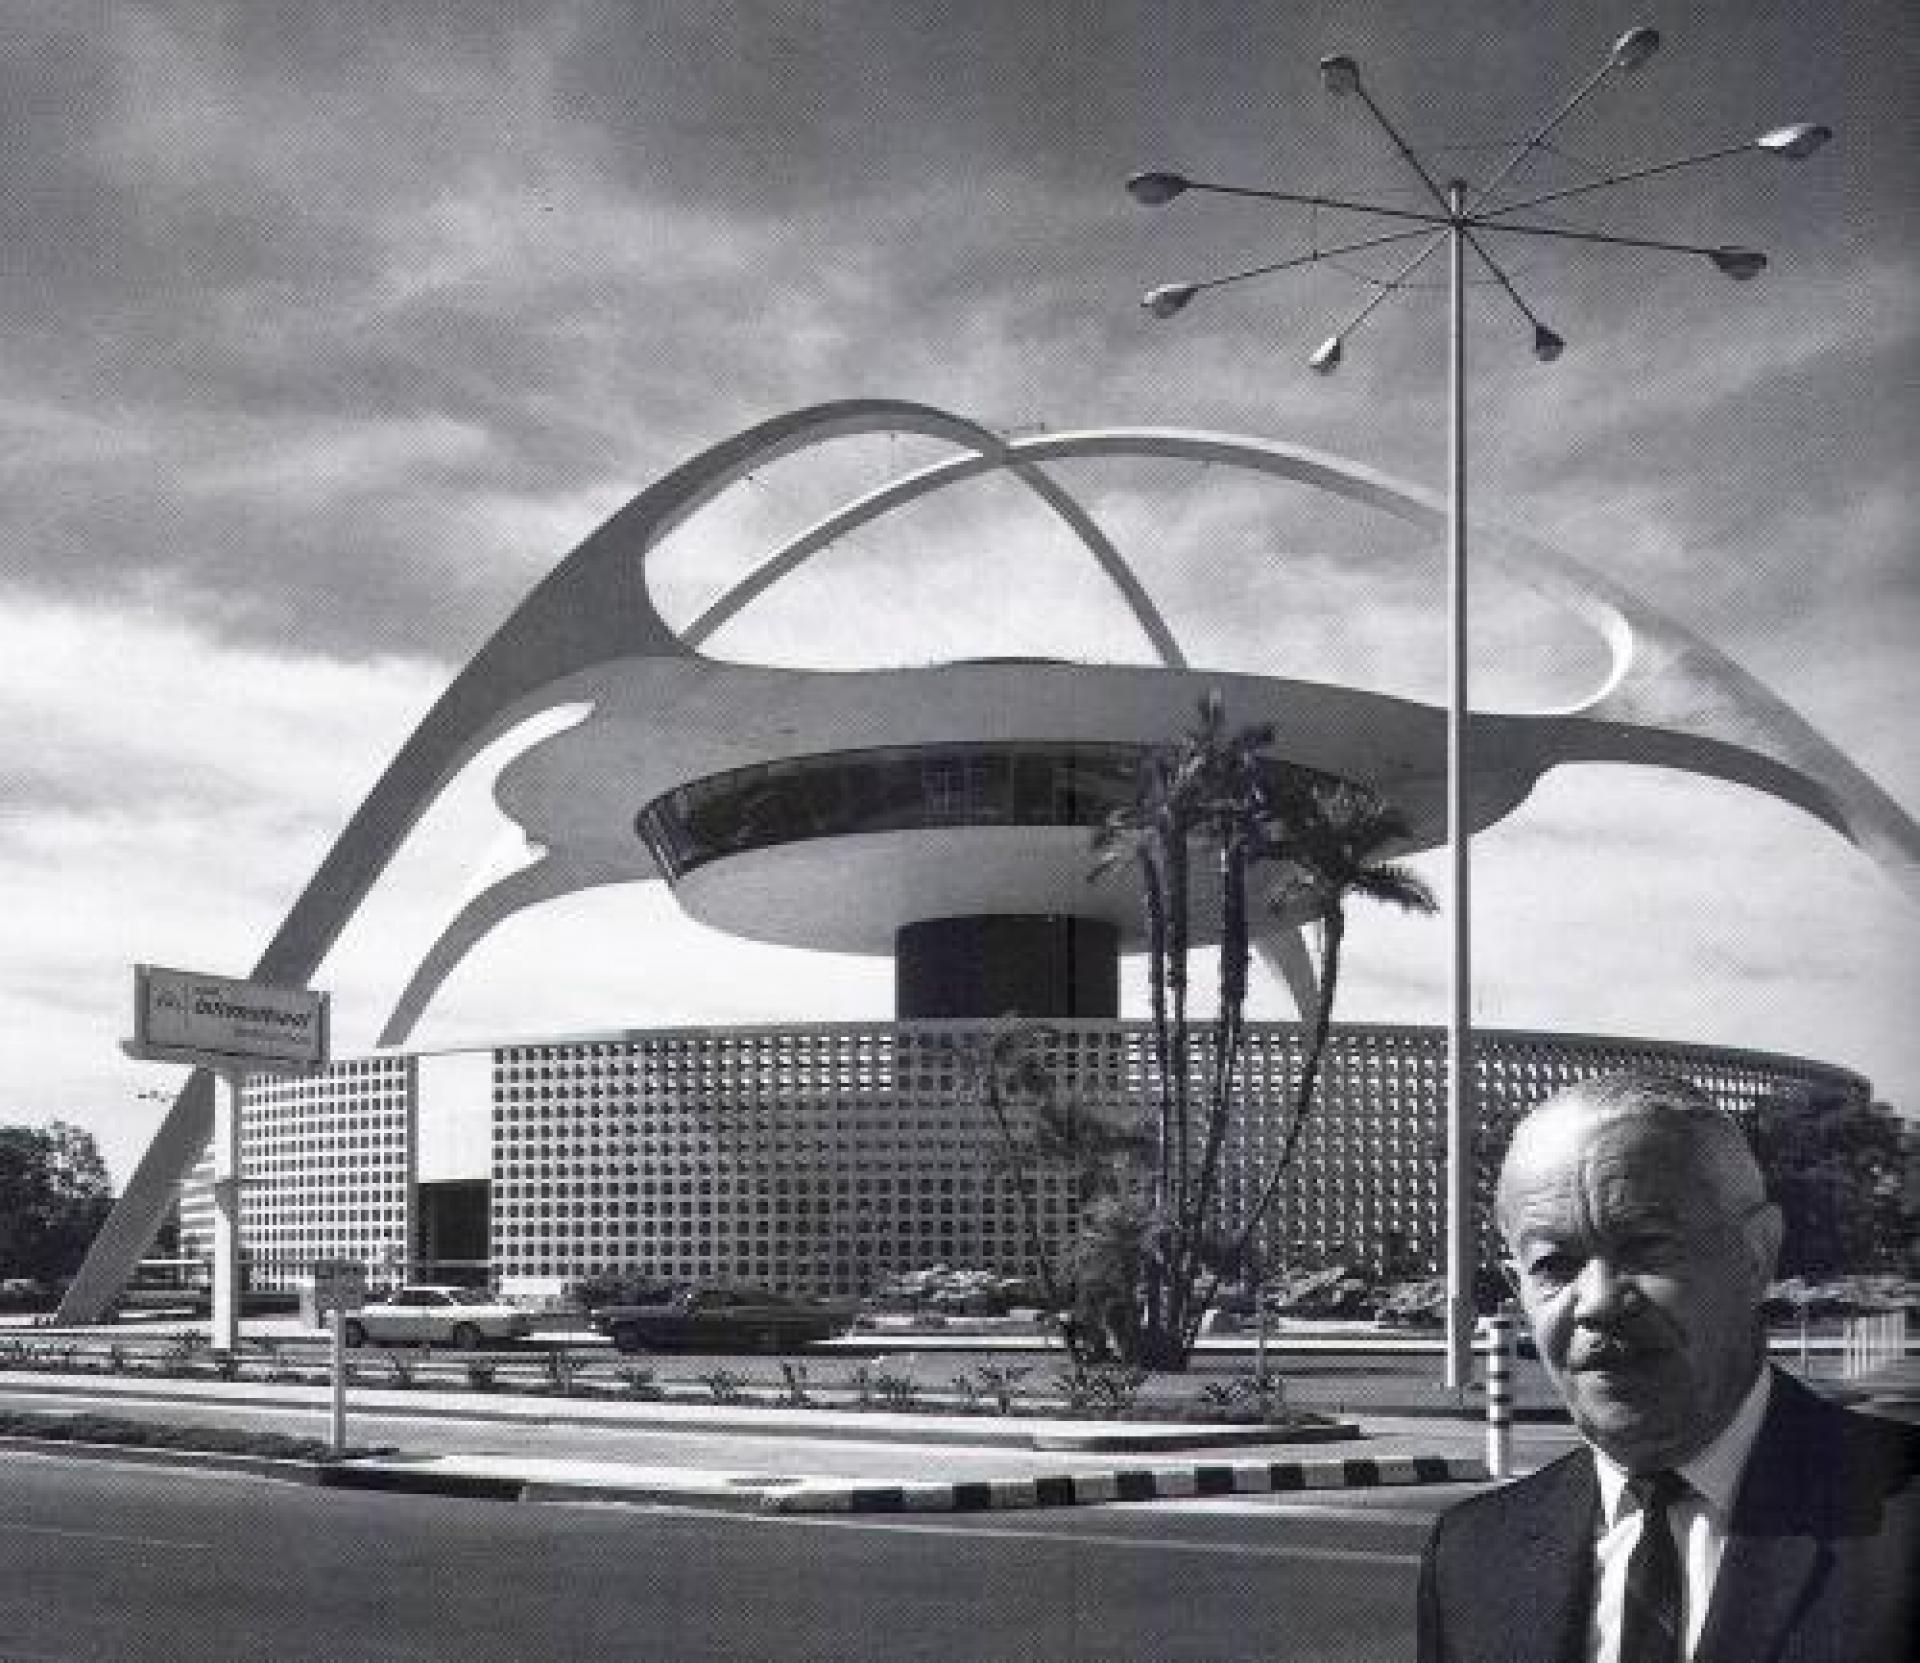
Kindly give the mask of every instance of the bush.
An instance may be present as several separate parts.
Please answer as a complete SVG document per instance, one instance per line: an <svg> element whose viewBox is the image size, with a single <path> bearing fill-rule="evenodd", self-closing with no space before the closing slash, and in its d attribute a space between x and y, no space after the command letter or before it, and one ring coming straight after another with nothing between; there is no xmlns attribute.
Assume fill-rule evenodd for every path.
<svg viewBox="0 0 1920 1663"><path fill-rule="evenodd" d="M1070 1368L1056 1374L1056 1383L1070 1411L1099 1418L1114 1418L1129 1412L1148 1377L1148 1371L1128 1364L1109 1362L1085 1363L1077 1362Z"/></svg>
<svg viewBox="0 0 1920 1663"><path fill-rule="evenodd" d="M1000 1364L981 1364L979 1375L982 1390L993 1399L1000 1414L1004 1416L1011 1414L1017 1383L1032 1371L1028 1365Z"/></svg>
<svg viewBox="0 0 1920 1663"><path fill-rule="evenodd" d="M714 1402L728 1405L737 1404L744 1400L747 1376L723 1367L698 1376L699 1381L707 1386Z"/></svg>
<svg viewBox="0 0 1920 1663"><path fill-rule="evenodd" d="M873 1378L871 1387L885 1409L897 1411L908 1411L914 1408L918 1400L919 1385L911 1374L886 1372L879 1372Z"/></svg>
<svg viewBox="0 0 1920 1663"><path fill-rule="evenodd" d="M1238 1374L1224 1381L1209 1382L1200 1390L1198 1402L1210 1417L1231 1421L1271 1421L1284 1412L1286 1383L1278 1377L1269 1375L1264 1383L1252 1372Z"/></svg>
<svg viewBox="0 0 1920 1663"><path fill-rule="evenodd" d="M631 1397L657 1401L666 1395L664 1389L657 1381L657 1375L655 1369L631 1365L623 1365L617 1369L617 1376Z"/></svg>
<svg viewBox="0 0 1920 1663"><path fill-rule="evenodd" d="M414 1384L420 1360L397 1350L386 1352L383 1359L388 1372L388 1384L395 1389L410 1389Z"/></svg>
<svg viewBox="0 0 1920 1663"><path fill-rule="evenodd" d="M563 1346L555 1346L546 1352L544 1362L547 1384L553 1390L563 1395L569 1395L574 1391L582 1366L580 1359Z"/></svg>

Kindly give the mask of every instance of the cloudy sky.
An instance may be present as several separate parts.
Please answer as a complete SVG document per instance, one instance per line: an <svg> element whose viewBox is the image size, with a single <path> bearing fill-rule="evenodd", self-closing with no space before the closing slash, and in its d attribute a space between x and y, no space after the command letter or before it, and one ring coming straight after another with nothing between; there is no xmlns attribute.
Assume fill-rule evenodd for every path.
<svg viewBox="0 0 1920 1663"><path fill-rule="evenodd" d="M1750 156L1564 208L1568 223L1770 253L1762 280L1733 286L1699 261L1510 244L1528 299L1571 343L1548 369L1497 290L1474 291L1474 502L1608 570L1765 678L1911 809L1920 802L1915 745L1916 206L1911 140L1918 17L1902 0L1737 0L1643 13L1623 4L896 0L884 4L19 4L0 16L0 466L0 1121L77 1120L125 1176L179 1072L122 1058L135 960L244 974L377 773L462 663L576 541L658 474L747 424L803 403L861 394L923 399L1009 430L1170 423L1299 441L1437 488L1445 468L1443 296L1422 285L1372 318L1331 380L1303 360L1393 266L1381 256L1226 290L1159 324L1136 304L1147 285L1300 253L1353 227L1307 211L1191 199L1152 213L1119 186L1139 166L1402 200L1405 186L1380 135L1320 89L1315 60L1345 50L1436 171L1483 175L1636 22L1664 26L1661 55L1592 102L1535 164L1540 189L1820 118L1839 138L1802 167ZM1920 1111L1920 911L1851 846L1771 799L1674 775L1619 768L1562 771L1477 848L1478 1021L1663 1036L1801 1052L1859 1068L1906 1111ZM1074 463L1060 469L1132 556L1198 664L1348 680L1441 698L1441 567L1431 542L1285 487L1194 464ZM1012 651L1145 661L1144 642L1055 529L1004 483L981 482L850 538L714 639L720 655L845 666ZM687 925L655 888L583 895L504 927L446 987L421 1040L666 1022L879 1015L892 995L885 966L752 950ZM343 1043L362 1046L502 830L478 770L429 818L324 970ZM779 535L935 448L878 437L765 471L659 556L654 590L668 616L688 620ZM1601 661L1566 620L1491 581L1477 599L1481 696L1512 709L1572 702ZM1444 926L1359 919L1345 1016L1434 1021L1443 1010Z"/></svg>

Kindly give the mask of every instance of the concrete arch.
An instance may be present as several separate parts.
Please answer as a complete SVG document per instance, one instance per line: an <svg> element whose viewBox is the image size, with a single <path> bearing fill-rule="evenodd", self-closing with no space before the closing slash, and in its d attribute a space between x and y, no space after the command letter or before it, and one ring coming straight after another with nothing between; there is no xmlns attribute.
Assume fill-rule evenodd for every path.
<svg viewBox="0 0 1920 1663"><path fill-rule="evenodd" d="M714 602L681 633L688 644L698 646L755 599L846 533L930 491L1003 468L1028 483L1072 528L1124 600L1165 666L1183 668L1187 661L1168 625L1128 562L1073 495L1039 469L1014 458L967 458L982 464L954 474L935 469L911 473L847 503L776 550L762 565Z"/></svg>

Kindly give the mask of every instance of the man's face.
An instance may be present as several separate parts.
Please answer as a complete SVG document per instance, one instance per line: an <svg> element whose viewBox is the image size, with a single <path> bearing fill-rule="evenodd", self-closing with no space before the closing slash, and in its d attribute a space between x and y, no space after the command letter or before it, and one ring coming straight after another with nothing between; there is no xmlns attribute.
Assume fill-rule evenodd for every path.
<svg viewBox="0 0 1920 1663"><path fill-rule="evenodd" d="M1643 1116L1598 1120L1548 1111L1520 1128L1501 1179L1501 1216L1524 1309L1544 1364L1587 1440L1632 1472L1673 1466L1697 1453L1725 1426L1749 1388L1762 1356L1758 1310L1778 1242L1778 1213L1751 1195L1739 1195L1692 1138Z"/></svg>

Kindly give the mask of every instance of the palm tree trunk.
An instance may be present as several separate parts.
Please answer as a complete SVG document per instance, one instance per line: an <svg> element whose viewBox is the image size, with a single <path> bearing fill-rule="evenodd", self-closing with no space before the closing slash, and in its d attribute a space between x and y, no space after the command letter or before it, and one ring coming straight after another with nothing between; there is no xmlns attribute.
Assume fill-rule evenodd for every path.
<svg viewBox="0 0 1920 1663"><path fill-rule="evenodd" d="M1320 1067L1329 1038L1345 928L1344 908L1336 897L1322 917L1323 948L1320 981L1320 995L1296 1087L1286 1137L1255 1204L1235 1238L1231 1256L1237 1260L1243 1253L1275 1197L1280 1183L1289 1168L1312 1106Z"/></svg>
<svg viewBox="0 0 1920 1663"><path fill-rule="evenodd" d="M1221 847L1222 921L1220 996L1206 1116L1206 1138L1197 1188L1182 1224L1184 1254L1180 1272L1182 1287L1190 1289L1200 1274L1200 1259L1230 1115L1233 1081L1241 1044L1249 953L1246 899L1248 854L1245 836L1230 832Z"/></svg>

